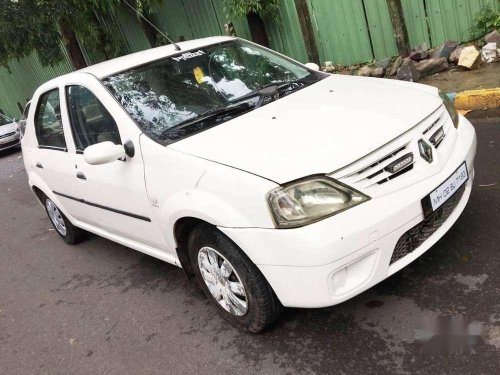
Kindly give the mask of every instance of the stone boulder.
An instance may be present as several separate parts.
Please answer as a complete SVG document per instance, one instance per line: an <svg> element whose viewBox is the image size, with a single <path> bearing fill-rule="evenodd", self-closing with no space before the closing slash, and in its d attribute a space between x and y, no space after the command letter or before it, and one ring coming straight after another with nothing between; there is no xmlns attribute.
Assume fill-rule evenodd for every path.
<svg viewBox="0 0 500 375"><path fill-rule="evenodd" d="M431 57L434 58L444 58L448 59L454 50L458 47L458 43L457 42L448 40L449 41L445 41L436 51L435 50Z"/></svg>
<svg viewBox="0 0 500 375"><path fill-rule="evenodd" d="M448 62L446 57L442 57L440 58L435 58L422 61L415 64L416 69L420 73L420 77L424 77L433 74L446 70L449 68Z"/></svg>
<svg viewBox="0 0 500 375"><path fill-rule="evenodd" d="M397 73L397 77L400 81L401 80L413 82L417 82L420 78L420 74L418 70L416 69L415 64L410 58L406 58L403 62Z"/></svg>
<svg viewBox="0 0 500 375"><path fill-rule="evenodd" d="M481 54L477 49L475 46L468 46L470 47L465 47L460 55L459 61L458 62L458 66L463 67L470 70L479 67L479 66L481 62Z"/></svg>
<svg viewBox="0 0 500 375"><path fill-rule="evenodd" d="M372 70L372 76L375 77L380 78L384 77L385 73L385 69L383 68L379 67Z"/></svg>
<svg viewBox="0 0 500 375"><path fill-rule="evenodd" d="M357 74L358 76L371 77L372 75L372 68L368 67L370 66L365 66L360 69Z"/></svg>
<svg viewBox="0 0 500 375"><path fill-rule="evenodd" d="M454 64L457 65L461 54L463 50L466 47L462 46L458 46L451 54L448 60L449 60L449 62Z"/></svg>
<svg viewBox="0 0 500 375"><path fill-rule="evenodd" d="M426 43L424 42L413 49L409 56L412 60L416 61L420 61L429 57L429 53L428 48Z"/></svg>
<svg viewBox="0 0 500 375"><path fill-rule="evenodd" d="M498 47L499 45L500 47L500 32L497 30L495 30L485 36L484 39L486 44L492 43L496 43Z"/></svg>
<svg viewBox="0 0 500 375"><path fill-rule="evenodd" d="M391 68L390 72L389 72L388 76L394 76L397 74L398 70L401 66L403 62L403 60L402 56L398 56Z"/></svg>

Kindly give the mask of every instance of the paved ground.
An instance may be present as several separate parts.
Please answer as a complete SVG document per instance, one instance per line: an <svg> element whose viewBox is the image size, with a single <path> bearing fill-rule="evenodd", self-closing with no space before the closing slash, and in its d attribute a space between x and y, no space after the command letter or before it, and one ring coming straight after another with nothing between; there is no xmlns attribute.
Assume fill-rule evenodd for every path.
<svg viewBox="0 0 500 375"><path fill-rule="evenodd" d="M181 270L103 239L95 237L76 247L66 246L58 237L29 191L20 152L0 155L0 304L0 373L7 374L86 374L205 373L210 374L353 373L494 374L500 363L500 260L499 251L500 195L500 120L476 118L474 122L479 136L476 183L470 203L456 225L432 250L405 269L374 288L339 306L316 310L289 309L273 330L262 335L250 335L235 330L220 319L204 297L186 281ZM424 316L458 316L483 324L484 340L463 353L449 352L433 354L415 341L415 332Z"/></svg>
<svg viewBox="0 0 500 375"><path fill-rule="evenodd" d="M425 84L437 87L446 92L459 92L472 89L493 88L500 87L500 62L485 64L483 67L469 71L461 68L456 68L429 76L419 81L419 83Z"/></svg>

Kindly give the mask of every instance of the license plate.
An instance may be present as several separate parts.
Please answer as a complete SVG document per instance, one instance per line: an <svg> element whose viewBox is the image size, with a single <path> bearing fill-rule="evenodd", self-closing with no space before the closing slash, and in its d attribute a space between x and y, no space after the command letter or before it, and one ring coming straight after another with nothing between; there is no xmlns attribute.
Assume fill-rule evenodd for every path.
<svg viewBox="0 0 500 375"><path fill-rule="evenodd" d="M449 178L428 195L422 199L422 205L424 212L425 217L429 216L438 209L449 199L453 196L460 187L466 183L469 177L465 161Z"/></svg>

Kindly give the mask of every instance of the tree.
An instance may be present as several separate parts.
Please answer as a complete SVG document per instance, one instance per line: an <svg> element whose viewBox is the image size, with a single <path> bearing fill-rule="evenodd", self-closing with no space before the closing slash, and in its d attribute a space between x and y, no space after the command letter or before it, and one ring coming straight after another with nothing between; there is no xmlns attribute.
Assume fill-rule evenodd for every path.
<svg viewBox="0 0 500 375"><path fill-rule="evenodd" d="M138 19L139 24L142 30L149 42L152 47L155 47L166 44L167 41L165 39L151 23L152 17L154 12L152 6L152 1L146 0L118 0L121 4L129 10L134 12Z"/></svg>
<svg viewBox="0 0 500 375"><path fill-rule="evenodd" d="M390 15L396 41L397 48L400 55L404 57L408 56L410 51L408 34L404 18L403 10L401 0L387 0Z"/></svg>
<svg viewBox="0 0 500 375"><path fill-rule="evenodd" d="M123 0L0 0L0 66L7 66L9 59L27 56L33 52L37 53L43 65L54 65L65 58L64 48L75 69L81 69L87 65L83 48L91 55L93 62L111 58L125 53L124 43L117 30L113 30L113 24L108 22L116 11L125 5ZM144 13L148 14L151 4L160 0L128 0L133 1L139 14ZM158 37L156 37L152 45L158 45ZM151 36L145 33L151 43Z"/></svg>
<svg viewBox="0 0 500 375"><path fill-rule="evenodd" d="M264 46L269 47L269 41L263 20L275 21L278 19L279 13L279 0L224 0L225 8L229 10L228 16L236 17L246 17L248 22L253 41Z"/></svg>

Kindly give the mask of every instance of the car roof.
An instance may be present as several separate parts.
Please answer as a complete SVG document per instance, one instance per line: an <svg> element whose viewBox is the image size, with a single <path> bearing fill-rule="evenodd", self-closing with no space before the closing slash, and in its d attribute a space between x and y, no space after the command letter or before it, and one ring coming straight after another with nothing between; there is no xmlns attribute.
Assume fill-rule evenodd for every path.
<svg viewBox="0 0 500 375"><path fill-rule="evenodd" d="M239 38L224 36L216 36L175 43L180 47L180 51L176 50L174 45L171 44L134 53L102 62L55 78L46 82L39 87L34 93L43 92L57 85L63 84L67 81L71 80L71 77L77 74L85 73L90 74L99 79L142 65L170 56L183 53L191 50L229 41L238 39Z"/></svg>
<svg viewBox="0 0 500 375"><path fill-rule="evenodd" d="M181 48L181 51L176 50L174 45L170 44L165 46L150 49L113 59L87 67L76 72L90 73L100 79L119 72L160 59L173 55L180 54L187 51L235 39L232 37L220 37L211 37L176 43Z"/></svg>

